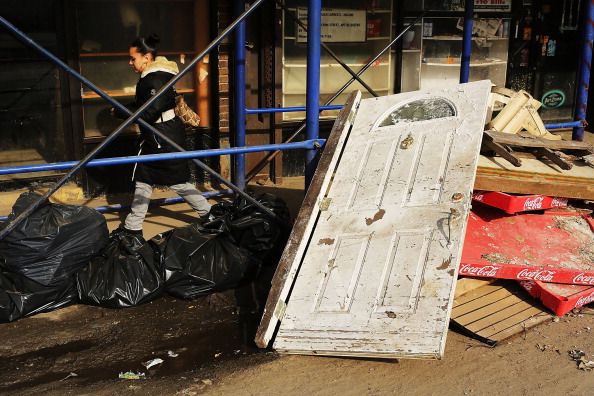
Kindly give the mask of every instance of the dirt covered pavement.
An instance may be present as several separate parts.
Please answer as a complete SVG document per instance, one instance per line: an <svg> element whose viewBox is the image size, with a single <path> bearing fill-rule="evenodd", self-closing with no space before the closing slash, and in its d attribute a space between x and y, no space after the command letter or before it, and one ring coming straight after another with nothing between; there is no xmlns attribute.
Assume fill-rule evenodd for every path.
<svg viewBox="0 0 594 396"><path fill-rule="evenodd" d="M324 395L399 394L426 395L534 395L538 394L589 395L594 387L594 372L580 370L568 354L570 350L581 349L594 361L594 310L589 308L534 328L493 348L454 332L449 332L444 360L437 361L352 359L309 356L281 356L269 351L255 349L252 341L260 316L264 286L272 273L265 273L255 284L193 301L187 301L166 297L138 307L120 310L77 305L0 326L0 394L23 395L43 394L48 395L118 395L123 394L152 395L271 395L282 394L289 395L320 394ZM147 220L145 234L147 238L172 226L181 226L194 218L191 212L184 204L157 209ZM298 187L276 190L293 207L303 196ZM118 373L127 371L144 372L147 377L142 380L118 379ZM163 359L163 363L148 370L141 364L155 358ZM113 230L119 222L117 215L108 215L109 225Z"/></svg>

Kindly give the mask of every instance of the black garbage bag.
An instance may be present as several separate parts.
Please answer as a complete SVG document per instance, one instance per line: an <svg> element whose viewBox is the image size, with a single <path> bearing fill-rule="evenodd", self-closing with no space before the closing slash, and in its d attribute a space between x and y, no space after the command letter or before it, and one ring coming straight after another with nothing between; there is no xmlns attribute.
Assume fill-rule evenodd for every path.
<svg viewBox="0 0 594 396"><path fill-rule="evenodd" d="M0 271L0 323L13 321L23 317L60 308L75 302L77 297L77 293L75 284L72 278L64 279L59 285L49 286L45 286L34 281L22 275L6 271Z"/></svg>
<svg viewBox="0 0 594 396"><path fill-rule="evenodd" d="M0 267L5 270L20 274L44 286L60 285L62 281L87 264L90 258L101 250L108 241L108 231L104 216L91 208L80 206L45 203L23 221L0 242ZM28 192L20 195L13 207L9 217L9 221L17 216L33 202L38 200L42 196L33 192Z"/></svg>
<svg viewBox="0 0 594 396"><path fill-rule="evenodd" d="M118 229L113 232L107 245L99 254L91 259L89 265L77 272L76 279L79 299L82 303L113 308L122 308L134 306L151 301L162 295L164 284L164 271L159 259L159 253L140 236L127 234L124 230Z"/></svg>
<svg viewBox="0 0 594 396"><path fill-rule="evenodd" d="M277 264L288 237L290 222L289 211L285 202L272 194L265 193L254 198L278 216L282 223L273 220L254 204L239 196L232 202L221 202L212 207L211 214L215 219L203 226L229 233L239 246L248 250L265 264Z"/></svg>
<svg viewBox="0 0 594 396"><path fill-rule="evenodd" d="M161 253L161 260L165 267L166 275L166 291L176 297L191 299L212 293L234 288L244 282L253 278L260 267L260 262L245 249L237 246L230 236L218 230L206 229L197 224L193 224L182 228L175 229L154 237L151 242Z"/></svg>

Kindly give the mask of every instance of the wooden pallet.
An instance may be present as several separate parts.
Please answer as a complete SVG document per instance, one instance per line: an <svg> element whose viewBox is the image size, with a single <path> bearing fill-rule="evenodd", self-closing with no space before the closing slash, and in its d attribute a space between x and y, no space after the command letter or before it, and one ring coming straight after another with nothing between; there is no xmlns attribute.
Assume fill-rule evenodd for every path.
<svg viewBox="0 0 594 396"><path fill-rule="evenodd" d="M495 345L499 342L510 337L521 333L525 330L546 321L551 320L553 316L545 310L515 283L498 281L475 289L455 299L451 319L452 327L490 345Z"/></svg>

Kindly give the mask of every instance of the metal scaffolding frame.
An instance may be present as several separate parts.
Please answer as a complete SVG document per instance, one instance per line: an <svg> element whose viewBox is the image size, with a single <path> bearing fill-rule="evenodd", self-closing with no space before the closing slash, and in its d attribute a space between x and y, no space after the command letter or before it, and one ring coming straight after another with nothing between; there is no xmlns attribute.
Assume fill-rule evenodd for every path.
<svg viewBox="0 0 594 396"><path fill-rule="evenodd" d="M148 101L133 113L55 56L35 42L0 15L0 25L12 33L25 44L40 52L47 59L65 71L129 117L98 146L80 161L6 168L0 168L0 174L21 173L54 169L70 169L40 200L32 204L0 230L0 241L82 168L88 166L111 165L135 162L156 161L175 158L190 158L200 168L209 173L231 189L219 192L211 192L204 194L215 195L228 192L235 192L257 206L272 218L279 220L272 212L243 191L248 181L282 150L297 149L306 149L305 177L307 186L311 180L316 164L316 151L322 147L324 140L319 138L319 111L341 109L341 105L330 104L355 81L361 81L360 77L379 57L393 46L424 14L420 15L391 41L385 48L356 73L333 55L327 46L321 42L321 0L308 0L306 107L251 109L246 108L245 93L245 54L246 20L265 0L255 0L247 9L243 1L233 1L236 19L182 70L165 85ZM139 117L142 112L178 81L225 38L234 32L234 94L233 107L236 120L235 147L230 149L193 151L187 152ZM306 121L282 144L245 147L246 137L246 116L252 114L286 112L306 111ZM179 152L147 156L124 157L93 160L101 150L111 143L132 122L137 122L164 140ZM574 122L545 125L548 129L573 128L573 140L583 140L594 35L594 2L587 1L584 35L582 46L582 61L579 72L579 89ZM320 48L330 52L352 77L342 88L323 105L319 104L320 84ZM473 0L465 0L463 51L461 57L460 82L468 82L469 74L472 34ZM196 158L226 154L236 155L233 182L228 181ZM246 176L244 153L272 151ZM290 143L302 130L306 130L306 140L300 143ZM98 208L102 211L120 210L126 207L116 206ZM163 204L179 202L181 198L161 200ZM275 0L281 8L286 9L280 0Z"/></svg>

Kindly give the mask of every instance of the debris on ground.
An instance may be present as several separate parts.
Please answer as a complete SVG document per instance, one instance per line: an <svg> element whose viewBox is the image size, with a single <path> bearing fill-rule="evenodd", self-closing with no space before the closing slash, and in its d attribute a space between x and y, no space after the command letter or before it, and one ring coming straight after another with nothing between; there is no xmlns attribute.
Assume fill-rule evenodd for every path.
<svg viewBox="0 0 594 396"><path fill-rule="evenodd" d="M70 372L67 376L61 379L60 381L63 381L70 378L75 377L79 377L77 376L79 375L74 372Z"/></svg>
<svg viewBox="0 0 594 396"><path fill-rule="evenodd" d="M144 379L146 378L145 373L139 372L138 373L131 371L127 371L129 372L120 372L118 376L119 379L134 380L139 380Z"/></svg>
<svg viewBox="0 0 594 396"><path fill-rule="evenodd" d="M159 358L154 358L156 359L152 359L141 364L146 367L147 370L154 366L162 364L164 361L163 359Z"/></svg>
<svg viewBox="0 0 594 396"><path fill-rule="evenodd" d="M591 371L594 367L594 361L590 360L586 357L588 355L584 351L577 349L567 351L571 359L577 362L578 369L586 371Z"/></svg>

